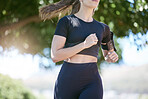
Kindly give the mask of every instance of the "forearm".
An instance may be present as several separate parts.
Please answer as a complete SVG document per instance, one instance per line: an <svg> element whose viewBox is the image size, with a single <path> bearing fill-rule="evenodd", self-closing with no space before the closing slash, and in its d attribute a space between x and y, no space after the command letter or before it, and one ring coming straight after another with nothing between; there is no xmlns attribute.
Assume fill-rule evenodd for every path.
<svg viewBox="0 0 148 99"><path fill-rule="evenodd" d="M55 55L55 59L56 61L55 62L61 61L66 59L70 57L83 50L84 48L85 50L84 42L83 42L81 43L80 43L72 47L64 48L62 48L56 51Z"/></svg>

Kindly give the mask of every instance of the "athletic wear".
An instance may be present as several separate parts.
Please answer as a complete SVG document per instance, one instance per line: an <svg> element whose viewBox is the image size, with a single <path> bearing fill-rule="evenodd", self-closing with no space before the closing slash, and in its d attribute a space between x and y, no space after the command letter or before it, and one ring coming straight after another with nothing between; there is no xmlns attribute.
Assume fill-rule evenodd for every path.
<svg viewBox="0 0 148 99"><path fill-rule="evenodd" d="M110 31L109 26L105 24L98 21L96 21L93 17L93 21L89 22L87 22L79 18L73 14L69 15L68 15L61 18L58 23L55 31L54 35L59 35L65 37L66 37L66 42L64 48L69 47L71 47L80 43L84 41L88 35L89 36L91 34L96 33L96 35L98 39L98 40L97 44L83 50L77 53L78 54L84 54L94 56L98 58L99 47L100 47L101 42L104 43L105 43L109 42L111 38L110 35Z"/></svg>
<svg viewBox="0 0 148 99"><path fill-rule="evenodd" d="M57 79L55 84L54 93L54 99L103 99L103 90L102 81L100 76L98 70L97 62L81 63L73 63L64 61L64 63L63 63ZM82 42L86 39L86 37L95 32L98 39L98 40L97 44L83 50L77 53L78 54L82 54L94 56L98 58L99 47L100 47L101 42L104 43L106 43L110 41L111 39L110 35L110 31L109 27L105 24L97 21L94 19L90 22L87 22L79 18L73 14L72 15L68 15L61 18L58 23L55 31L54 35L58 35L62 36L66 38L66 42L64 48L71 47L78 44ZM107 48L102 48L105 49Z"/></svg>
<svg viewBox="0 0 148 99"><path fill-rule="evenodd" d="M55 84L54 93L54 99L103 99L103 90L102 81L98 71L97 62L81 63L72 63L64 61L63 65L62 66Z"/></svg>

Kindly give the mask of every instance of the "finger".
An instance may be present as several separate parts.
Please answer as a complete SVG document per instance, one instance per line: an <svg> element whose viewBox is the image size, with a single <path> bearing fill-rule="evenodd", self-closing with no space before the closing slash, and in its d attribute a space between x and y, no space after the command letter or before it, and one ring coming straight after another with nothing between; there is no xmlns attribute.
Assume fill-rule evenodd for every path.
<svg viewBox="0 0 148 99"><path fill-rule="evenodd" d="M119 57L114 57L113 60L117 60L118 58Z"/></svg>
<svg viewBox="0 0 148 99"><path fill-rule="evenodd" d="M117 57L116 61L120 60L119 59L119 57Z"/></svg>
<svg viewBox="0 0 148 99"><path fill-rule="evenodd" d="M113 63L116 61L112 60L110 61Z"/></svg>
<svg viewBox="0 0 148 99"><path fill-rule="evenodd" d="M93 35L93 37L95 40L99 40L98 39L96 35Z"/></svg>
<svg viewBox="0 0 148 99"><path fill-rule="evenodd" d="M111 52L108 53L110 57L119 56L114 52L115 51Z"/></svg>
<svg viewBox="0 0 148 99"><path fill-rule="evenodd" d="M96 41L98 41L98 39L96 38L93 39Z"/></svg>
<svg viewBox="0 0 148 99"><path fill-rule="evenodd" d="M96 33L94 33L95 35L96 37Z"/></svg>
<svg viewBox="0 0 148 99"><path fill-rule="evenodd" d="M95 38L97 38L96 32L95 34Z"/></svg>
<svg viewBox="0 0 148 99"><path fill-rule="evenodd" d="M90 34L90 36L94 36L94 34Z"/></svg>
<svg viewBox="0 0 148 99"><path fill-rule="evenodd" d="M109 57L112 58L118 55L114 54L116 53L112 53L110 54L109 52Z"/></svg>
<svg viewBox="0 0 148 99"><path fill-rule="evenodd" d="M96 36L95 39L96 40L98 41L98 38Z"/></svg>
<svg viewBox="0 0 148 99"><path fill-rule="evenodd" d="M116 62L118 60L118 56L117 58L115 58L111 61Z"/></svg>
<svg viewBox="0 0 148 99"><path fill-rule="evenodd" d="M108 57L112 60L115 60L118 56L114 55L116 56L112 56Z"/></svg>
<svg viewBox="0 0 148 99"><path fill-rule="evenodd" d="M116 56L110 59L114 60L119 57Z"/></svg>
<svg viewBox="0 0 148 99"><path fill-rule="evenodd" d="M93 39L96 41L98 41L97 37L93 36Z"/></svg>
<svg viewBox="0 0 148 99"><path fill-rule="evenodd" d="M119 61L118 60L118 58L114 60L116 61L115 62Z"/></svg>
<svg viewBox="0 0 148 99"><path fill-rule="evenodd" d="M111 59L111 62L114 63L114 60Z"/></svg>
<svg viewBox="0 0 148 99"><path fill-rule="evenodd" d="M97 37L96 33L93 33L93 36L96 37Z"/></svg>
<svg viewBox="0 0 148 99"><path fill-rule="evenodd" d="M118 57L116 54L113 54L109 56L111 59Z"/></svg>

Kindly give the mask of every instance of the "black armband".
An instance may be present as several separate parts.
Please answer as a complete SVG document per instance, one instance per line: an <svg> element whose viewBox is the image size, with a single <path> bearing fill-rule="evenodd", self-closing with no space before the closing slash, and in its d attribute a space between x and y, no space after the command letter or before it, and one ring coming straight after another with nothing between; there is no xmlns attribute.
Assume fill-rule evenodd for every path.
<svg viewBox="0 0 148 99"><path fill-rule="evenodd" d="M115 49L113 50L116 51L117 51L115 47L114 41L113 38L113 32L111 32L111 40L105 44L106 45L101 44L102 49L107 50Z"/></svg>

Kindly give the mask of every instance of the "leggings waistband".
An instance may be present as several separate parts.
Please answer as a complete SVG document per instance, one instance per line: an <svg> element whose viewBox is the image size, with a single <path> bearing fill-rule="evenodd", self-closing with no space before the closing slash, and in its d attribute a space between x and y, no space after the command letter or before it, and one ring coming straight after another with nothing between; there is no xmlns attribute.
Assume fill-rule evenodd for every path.
<svg viewBox="0 0 148 99"><path fill-rule="evenodd" d="M83 63L75 63L64 61L64 63L76 65L80 65L93 64L97 64L97 62L93 62Z"/></svg>

